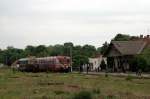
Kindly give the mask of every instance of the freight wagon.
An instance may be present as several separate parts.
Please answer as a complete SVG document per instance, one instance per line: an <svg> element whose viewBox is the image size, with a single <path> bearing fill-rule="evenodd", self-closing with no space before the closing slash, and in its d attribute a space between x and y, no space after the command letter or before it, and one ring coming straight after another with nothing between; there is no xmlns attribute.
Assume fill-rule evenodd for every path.
<svg viewBox="0 0 150 99"><path fill-rule="evenodd" d="M21 71L34 72L41 72L45 71L60 72L69 72L71 69L71 62L70 57L64 56L52 56L54 57L50 57L34 58L23 58L16 61L13 65L13 67L14 67L19 70Z"/></svg>

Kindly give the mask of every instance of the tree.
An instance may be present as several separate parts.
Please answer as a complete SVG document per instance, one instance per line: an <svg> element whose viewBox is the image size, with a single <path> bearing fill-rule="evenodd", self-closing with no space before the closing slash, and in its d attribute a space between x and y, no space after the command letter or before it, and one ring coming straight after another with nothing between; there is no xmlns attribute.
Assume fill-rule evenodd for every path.
<svg viewBox="0 0 150 99"><path fill-rule="evenodd" d="M83 64L87 64L88 62L88 57L83 55L77 55L73 56L73 66L76 67L82 66Z"/></svg>
<svg viewBox="0 0 150 99"><path fill-rule="evenodd" d="M53 47L54 46L50 45L47 47L48 55L49 56L51 56L52 55Z"/></svg>
<svg viewBox="0 0 150 99"><path fill-rule="evenodd" d="M101 54L101 47L98 47L97 49L97 53L100 54Z"/></svg>
<svg viewBox="0 0 150 99"><path fill-rule="evenodd" d="M106 41L100 49L100 53L103 54L106 52L109 46L109 45Z"/></svg>
<svg viewBox="0 0 150 99"><path fill-rule="evenodd" d="M118 34L111 40L114 41L127 41L131 39L131 36L124 34Z"/></svg>
<svg viewBox="0 0 150 99"><path fill-rule="evenodd" d="M1 54L1 62L7 65L10 65L18 59L24 57L23 54L23 50L22 49L18 49L13 47L7 47L7 49L2 51L4 52Z"/></svg>
<svg viewBox="0 0 150 99"><path fill-rule="evenodd" d="M4 55L4 51L1 50L0 53L0 63L4 63L3 64L5 63Z"/></svg>
<svg viewBox="0 0 150 99"><path fill-rule="evenodd" d="M144 49L144 50L140 55L140 57L144 58L149 66L150 66L150 48L148 48Z"/></svg>
<svg viewBox="0 0 150 99"><path fill-rule="evenodd" d="M106 70L106 64L104 60L102 60L100 66L102 70Z"/></svg>
<svg viewBox="0 0 150 99"><path fill-rule="evenodd" d="M78 45L76 46L74 46L72 52L73 52L73 56L80 54L81 56L82 52L82 46Z"/></svg>
<svg viewBox="0 0 150 99"><path fill-rule="evenodd" d="M142 69L140 70L147 72L145 71L150 71L150 48L148 48L144 49L144 50L141 54L137 55L131 60L130 64L135 68L136 68L136 72L138 69Z"/></svg>
<svg viewBox="0 0 150 99"><path fill-rule="evenodd" d="M46 47L47 46L42 45L40 45L35 48L35 52L37 57L43 57L48 56L48 51Z"/></svg>
<svg viewBox="0 0 150 99"><path fill-rule="evenodd" d="M66 42L65 44L64 42L64 47L73 47L74 46L72 42Z"/></svg>
<svg viewBox="0 0 150 99"><path fill-rule="evenodd" d="M35 56L36 52L35 51L35 47L30 45L29 45L25 48L25 52L26 56Z"/></svg>
<svg viewBox="0 0 150 99"><path fill-rule="evenodd" d="M94 57L96 54L96 48L94 46L90 45L84 45L82 48L83 52L83 56L84 55L88 57Z"/></svg>
<svg viewBox="0 0 150 99"><path fill-rule="evenodd" d="M59 44L56 45L51 48L51 56L64 55L64 46Z"/></svg>
<svg viewBox="0 0 150 99"><path fill-rule="evenodd" d="M74 46L72 42L66 42L68 43L64 43L64 55L67 56L71 56L72 51Z"/></svg>

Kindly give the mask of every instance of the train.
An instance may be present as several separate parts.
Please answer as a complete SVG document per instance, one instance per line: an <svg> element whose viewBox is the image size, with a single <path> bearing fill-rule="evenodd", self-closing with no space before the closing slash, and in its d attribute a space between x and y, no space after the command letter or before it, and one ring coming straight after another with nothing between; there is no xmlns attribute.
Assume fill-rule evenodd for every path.
<svg viewBox="0 0 150 99"><path fill-rule="evenodd" d="M13 63L12 67L16 69L21 71L32 72L46 72L44 71L48 72L46 71L59 72L70 72L71 70L71 58L67 56L53 56L49 57L43 57L37 58L33 57L27 58L22 58L18 60L14 63Z"/></svg>

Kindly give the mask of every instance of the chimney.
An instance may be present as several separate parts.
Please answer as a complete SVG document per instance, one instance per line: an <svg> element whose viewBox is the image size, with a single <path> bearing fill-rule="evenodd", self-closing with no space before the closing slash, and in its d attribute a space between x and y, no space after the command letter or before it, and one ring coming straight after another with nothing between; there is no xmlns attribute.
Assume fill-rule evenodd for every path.
<svg viewBox="0 0 150 99"><path fill-rule="evenodd" d="M140 35L140 38L143 38L143 35Z"/></svg>

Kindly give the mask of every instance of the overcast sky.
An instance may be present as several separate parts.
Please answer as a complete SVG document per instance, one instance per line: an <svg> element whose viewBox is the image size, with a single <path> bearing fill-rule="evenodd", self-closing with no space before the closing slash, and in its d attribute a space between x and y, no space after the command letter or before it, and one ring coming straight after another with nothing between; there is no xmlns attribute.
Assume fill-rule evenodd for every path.
<svg viewBox="0 0 150 99"><path fill-rule="evenodd" d="M0 48L5 48L8 46L13 46L19 48L23 48L27 45L38 45L42 44L47 45L62 44L65 42L71 41L76 45L80 45L89 44L94 45L97 47L102 45L106 41L110 41L110 39L114 37L117 33L123 33L133 35L138 35L142 34L146 35L150 33L150 0L0 0Z"/></svg>

